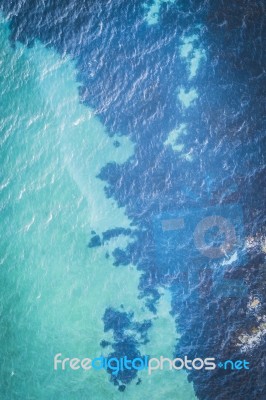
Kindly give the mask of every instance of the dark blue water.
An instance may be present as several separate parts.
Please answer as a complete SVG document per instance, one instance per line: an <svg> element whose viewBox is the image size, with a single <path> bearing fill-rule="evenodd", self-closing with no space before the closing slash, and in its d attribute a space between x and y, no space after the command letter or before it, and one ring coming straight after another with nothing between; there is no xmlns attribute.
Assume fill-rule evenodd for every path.
<svg viewBox="0 0 266 400"><path fill-rule="evenodd" d="M265 399L265 380L262 373L265 361L265 342L261 341L257 346L246 351L243 356L235 345L238 334L256 325L256 317L245 312L249 296L255 294L261 298L261 315L265 314L265 281L264 256L260 247L248 252L240 261L238 268L228 271L229 278L244 281L248 291L241 296L223 297L210 290L211 278L206 264L201 277L201 296L190 286L185 296L180 287L180 273L188 273L191 257L178 264L171 244L161 257L167 259L167 271L162 268L162 260L158 254L158 234L154 226L154 219L169 215L178 216L182 210L205 209L238 205L242 214L243 235L262 237L265 233L265 67L266 63L265 40L266 36L265 17L265 5L263 1L185 1L162 5L158 24L148 26L143 19L143 1L93 1L57 0L44 2L40 0L12 1L2 0L1 9L10 19L12 44L20 41L30 46L37 40L56 49L61 54L70 54L77 66L80 85L80 102L94 108L109 132L129 136L135 144L135 155L127 162L121 165L110 163L103 168L99 176L106 184L106 196L114 198L126 212L138 232L122 231L136 240L124 251L118 248L114 251L115 259L114 268L134 264L142 273L139 289L140 296L147 298L146 306L156 314L156 306L159 296L158 287L169 287L172 293L172 311L182 335L176 353L196 357L213 356L219 359L245 358L251 360L252 370L238 375L235 371L194 372L189 375L199 399L214 400ZM133 326L132 317L121 310L107 309L104 316L105 330L114 329L113 355L119 356L125 352L136 358L139 354L137 340L123 333L128 326L141 333L142 340L147 340L149 321ZM198 35L194 46L204 49L206 56L190 85L197 90L198 98L194 107L184 108L177 100L177 89L188 85L186 65L180 58L180 42L182 35ZM188 132L183 143L183 152L188 153L193 149L193 158L189 161L176 155L172 148L164 145L169 133L182 123L186 123ZM116 230L106 232L102 239L122 234L119 225ZM128 384L134 376L120 374L119 383ZM96 232L89 245L100 245L101 241Z"/></svg>

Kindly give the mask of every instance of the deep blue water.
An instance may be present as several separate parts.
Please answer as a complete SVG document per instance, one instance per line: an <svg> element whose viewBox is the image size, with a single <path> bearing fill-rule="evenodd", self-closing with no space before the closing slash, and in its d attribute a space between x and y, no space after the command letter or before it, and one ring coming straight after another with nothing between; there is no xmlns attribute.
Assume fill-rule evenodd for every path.
<svg viewBox="0 0 266 400"><path fill-rule="evenodd" d="M19 40L31 47L36 39L62 54L68 53L75 61L80 85L80 101L96 110L101 120L111 134L118 132L131 138L135 145L135 152L131 159L122 165L108 163L98 177L106 183L106 196L114 198L124 208L137 232L119 228L104 233L96 232L88 240L90 246L97 246L110 237L124 234L134 237L134 242L124 251L118 248L114 251L115 259L114 268L128 265L131 261L142 273L139 289L140 296L147 298L147 307L155 313L159 287L169 287L172 293L172 311L182 335L176 354L186 354L191 357L211 355L221 359L243 357L235 345L236 333L255 325L255 317L244 312L249 294L255 293L260 296L262 306L261 313L265 312L265 273L263 267L264 255L259 249L248 252L236 268L228 272L228 276L246 283L247 295L223 297L208 289L210 276L203 267L201 282L203 295L197 296L192 287L185 297L180 290L180 272L189 271L190 258L178 265L172 244L161 257L167 259L168 270L163 270L158 242L161 238L154 227L155 218L167 215L179 216L181 211L226 206L236 204L241 208L243 229L246 236L265 235L265 67L266 63L265 40L265 5L263 1L185 1L162 5L159 23L150 26L143 21L143 1L94 1L57 0L44 2L40 0L12 1L2 0L0 8L10 19L12 44ZM216 371L203 374L196 372L189 375L199 399L214 400L265 399L265 383L262 372L265 361L265 345L262 341L257 347L246 352L245 357L251 360L252 370L240 375L232 371ZM119 356L126 351L133 356L139 356L136 339L123 334L129 325L133 331L141 332L141 340L146 341L151 322L145 321L139 325L132 323L132 316L123 311L110 309L104 314L105 330L114 329L113 355ZM182 36L198 35L194 46L205 51L206 57L201 63L196 76L188 83L186 64L180 58L180 41ZM186 124L188 133L185 137L183 152L188 154L192 150L193 158L189 161L176 155L172 148L164 145L169 133L182 123ZM199 95L195 106L186 108L176 99L178 87L194 87ZM127 384L134 376L120 374L119 383ZM242 393L242 381L246 385Z"/></svg>

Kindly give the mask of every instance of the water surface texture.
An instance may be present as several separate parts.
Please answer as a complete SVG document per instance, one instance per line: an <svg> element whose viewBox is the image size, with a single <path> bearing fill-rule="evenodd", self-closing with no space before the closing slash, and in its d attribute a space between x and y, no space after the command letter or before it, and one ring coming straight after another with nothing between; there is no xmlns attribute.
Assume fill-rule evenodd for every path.
<svg viewBox="0 0 266 400"><path fill-rule="evenodd" d="M1 155L0 207L1 213L0 272L1 276L0 399L57 399L76 400L89 399L264 400L266 395L265 376L265 336L266 332L265 273L265 65L265 5L263 1L205 1L157 0L151 1L27 0L0 2L0 131ZM245 359L250 363L250 370L177 371L157 370L151 376L145 371L120 371L116 377L108 371L53 371L53 358L59 352L65 357L156 357L214 357L217 361ZM234 225L235 239L217 258L202 252L199 245L204 221L217 215ZM214 230L206 229L206 242L217 245L225 240Z"/></svg>

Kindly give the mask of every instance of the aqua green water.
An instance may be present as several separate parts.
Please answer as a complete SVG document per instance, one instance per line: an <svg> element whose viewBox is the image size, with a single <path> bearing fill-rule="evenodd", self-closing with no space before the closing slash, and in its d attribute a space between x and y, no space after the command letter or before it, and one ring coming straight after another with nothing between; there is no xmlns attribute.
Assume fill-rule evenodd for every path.
<svg viewBox="0 0 266 400"><path fill-rule="evenodd" d="M130 222L121 208L105 195L103 182L95 177L108 161L124 162L135 150L129 139L118 137L121 146L117 148L113 144L115 139L108 136L105 128L93 111L80 104L74 64L68 58L62 59L52 50L48 50L38 43L30 50L21 45L11 49L8 39L9 31L6 21L1 20L0 27L1 70L0 77L1 102L0 106L1 140L1 252L0 267L1 279L0 310L2 322L0 335L1 345L1 359L0 368L1 380L0 399L91 399L95 400L123 398L132 399L162 399L191 400L195 398L193 389L184 372L156 371L150 377L145 370L139 374L142 380L140 385L130 384L125 392L121 393L109 381L110 376L105 371L53 371L53 358L56 353L61 353L66 357L96 357L103 353L100 341L109 337L104 333L102 317L107 307L119 307L122 303L127 311L134 311L136 321L153 317L153 325L149 334L150 343L140 348L143 354L171 356L177 339L173 320L169 314L170 298L166 291L161 298L156 319L144 307L144 302L138 298L139 273L134 266L114 268L112 257L106 259L105 254L115 248L126 246L128 238L123 237L116 238L99 248L89 249L87 245L91 230L102 231L119 226L129 227Z"/></svg>

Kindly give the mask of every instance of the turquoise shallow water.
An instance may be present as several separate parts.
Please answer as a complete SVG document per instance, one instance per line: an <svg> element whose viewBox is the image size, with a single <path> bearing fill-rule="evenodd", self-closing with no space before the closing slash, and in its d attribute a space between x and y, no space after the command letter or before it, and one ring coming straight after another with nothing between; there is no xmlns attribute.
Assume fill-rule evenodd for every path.
<svg viewBox="0 0 266 400"><path fill-rule="evenodd" d="M188 382L185 372L156 371L150 378L145 371L139 374L143 384L137 386L133 380L124 393L120 393L109 381L110 376L105 372L53 371L53 357L57 353L72 357L96 357L105 352L100 345L101 340L110 338L104 331L102 317L107 307L119 307L122 303L126 311L133 311L136 322L152 317L153 325L149 332L150 343L141 346L142 353L157 356L162 355L171 357L177 340L174 321L170 316L170 297L167 291L162 292L156 317L144 308L144 301L138 298L138 288L140 273L131 265L125 268L114 268L112 257L106 258L106 253L117 247L124 248L130 239L124 236L111 239L103 247L88 249L90 231L103 232L118 225L126 228L130 226L130 221L112 198L107 198L104 189L104 183L96 177L102 167L110 161L123 163L134 153L134 146L130 140L122 136L109 137L105 128L92 110L79 103L78 88L74 64L70 59L59 57L53 49L48 50L39 42L29 49L19 43L13 49L8 41L9 31L7 23L1 18L0 31L1 62L0 66L1 166L1 302L2 329L0 334L1 348L1 359L0 372L1 378L0 399L93 399L97 400L122 398L133 399L162 399L191 400L195 398L192 384ZM120 147L113 146L114 140L119 140Z"/></svg>

